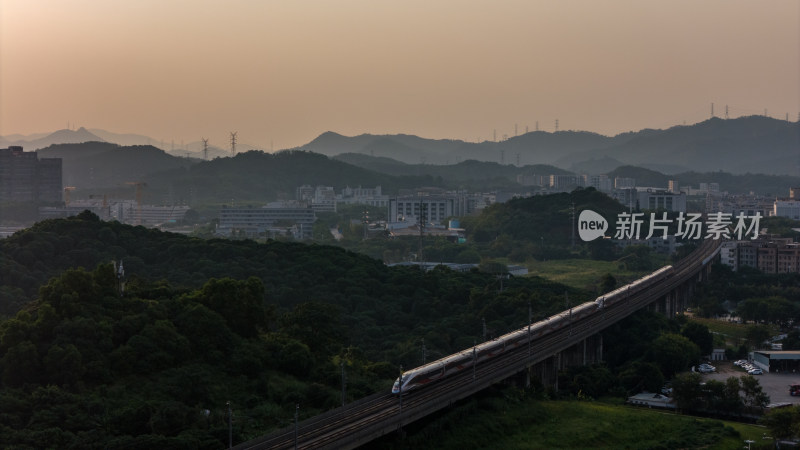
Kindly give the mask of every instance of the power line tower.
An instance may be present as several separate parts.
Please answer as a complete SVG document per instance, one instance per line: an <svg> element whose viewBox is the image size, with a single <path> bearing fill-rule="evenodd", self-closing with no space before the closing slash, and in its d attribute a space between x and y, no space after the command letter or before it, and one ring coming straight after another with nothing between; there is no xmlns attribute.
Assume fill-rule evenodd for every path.
<svg viewBox="0 0 800 450"><path fill-rule="evenodd" d="M231 156L235 156L236 151L235 153L236 141L238 132L230 132L231 152Z"/></svg>
<svg viewBox="0 0 800 450"><path fill-rule="evenodd" d="M424 261L423 256L423 240L425 221L425 213L426 205L424 204L422 195L420 192L419 201L419 249L418 261L422 262Z"/></svg>
<svg viewBox="0 0 800 450"><path fill-rule="evenodd" d="M367 207L365 205L362 216L363 232L363 239L366 240L368 236L369 216Z"/></svg>
<svg viewBox="0 0 800 450"><path fill-rule="evenodd" d="M203 143L203 150L204 160L208 160L208 145L209 139L205 138L201 138L201 139Z"/></svg>
<svg viewBox="0 0 800 450"><path fill-rule="evenodd" d="M575 249L574 248L575 246L575 231L576 227L575 218L575 206L574 201L571 206L571 248Z"/></svg>
<svg viewBox="0 0 800 450"><path fill-rule="evenodd" d="M559 130L559 121L557 118L555 121L555 132L558 132Z"/></svg>

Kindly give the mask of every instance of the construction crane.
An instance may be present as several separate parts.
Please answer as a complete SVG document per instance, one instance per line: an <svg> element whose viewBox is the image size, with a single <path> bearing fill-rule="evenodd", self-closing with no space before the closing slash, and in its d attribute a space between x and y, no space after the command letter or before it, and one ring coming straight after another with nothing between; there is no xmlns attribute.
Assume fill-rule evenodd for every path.
<svg viewBox="0 0 800 450"><path fill-rule="evenodd" d="M126 182L127 185L132 185L136 187L136 194L137 212L136 225L142 225L142 191L143 187L147 186L145 182L138 181L140 182Z"/></svg>
<svg viewBox="0 0 800 450"><path fill-rule="evenodd" d="M64 194L65 206L68 207L70 203L70 195L71 191L75 190L77 188L73 186L67 186L65 187L64 188Z"/></svg>

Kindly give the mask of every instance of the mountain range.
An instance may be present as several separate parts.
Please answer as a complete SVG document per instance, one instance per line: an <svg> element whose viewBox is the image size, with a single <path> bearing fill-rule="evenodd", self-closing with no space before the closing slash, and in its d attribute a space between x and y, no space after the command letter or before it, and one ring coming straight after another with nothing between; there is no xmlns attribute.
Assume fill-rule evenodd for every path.
<svg viewBox="0 0 800 450"><path fill-rule="evenodd" d="M760 116L751 116L732 119L713 118L693 125L676 126L663 130L648 129L620 134L612 137L584 131L530 132L500 141L469 142L458 140L428 139L406 134L386 135L365 134L349 137L329 131L297 149L352 161L359 155L370 158L371 169L391 166L407 175L422 175L421 166L453 166L473 160L494 163L510 171L525 166L541 167L548 166L548 173L557 173L555 168L578 173L606 174L621 166L630 165L647 168L669 175L688 172L728 172L734 174L756 173L797 176L800 170L800 123ZM104 142L146 148L159 148L174 156L185 158L206 159L229 156L231 152L209 145L208 155L204 155L202 142L195 142L166 150L165 144L142 135L113 133L102 130L81 128L77 130L62 130L46 135L0 137L0 146L21 145L28 151L44 149L54 144L92 142ZM428 167L424 171L447 171L442 167L436 169ZM238 150L245 152L253 148L239 145ZM398 163L409 166L401 169Z"/></svg>
<svg viewBox="0 0 800 450"><path fill-rule="evenodd" d="M797 175L800 161L800 124L762 116L752 116L733 119L714 118L689 126L677 126L664 130L644 130L620 134L613 137L583 131L531 132L501 141L473 143L449 140L429 140L407 135L365 135L347 137L331 132L325 133L300 148L330 156L352 153L391 158L409 164L452 164L470 159L520 166L540 164L551 165L578 173L603 174L623 165L633 165L671 174L693 171L700 172L724 171L736 174L757 173L780 175Z"/></svg>

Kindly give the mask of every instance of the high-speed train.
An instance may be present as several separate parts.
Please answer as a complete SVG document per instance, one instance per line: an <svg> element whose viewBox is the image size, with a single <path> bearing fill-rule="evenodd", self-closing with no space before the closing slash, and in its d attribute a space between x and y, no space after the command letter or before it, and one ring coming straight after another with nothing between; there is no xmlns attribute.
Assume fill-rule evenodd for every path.
<svg viewBox="0 0 800 450"><path fill-rule="evenodd" d="M404 394L463 370L471 368L475 364L492 358L518 347L528 345L528 326L521 328L494 339L405 372L393 383L392 394ZM667 278L673 274L673 266L666 266L646 276L597 298L596 300L584 303L532 324L530 328L530 339L532 340L562 328L589 315L593 312L608 306Z"/></svg>

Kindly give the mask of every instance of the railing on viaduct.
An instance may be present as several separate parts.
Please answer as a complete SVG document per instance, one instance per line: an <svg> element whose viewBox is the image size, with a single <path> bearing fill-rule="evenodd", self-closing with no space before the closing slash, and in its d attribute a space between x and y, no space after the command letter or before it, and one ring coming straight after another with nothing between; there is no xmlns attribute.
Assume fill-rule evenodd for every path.
<svg viewBox="0 0 800 450"><path fill-rule="evenodd" d="M710 263L719 251L719 241L707 240L690 255L672 266L667 276L655 283L621 293L618 299L573 322L570 315L569 324L529 341L530 345L517 347L497 357L477 364L473 370L465 370L400 397L391 394L389 389L303 421L278 432L237 445L235 449L291 449L295 448L332 449L344 449L355 448L422 418L505 379L521 374L538 377L546 384L556 384L558 371L566 367L600 362L602 355L602 337L598 333L607 327L640 309L647 308L672 316L685 309L696 283L705 280L710 269Z"/></svg>

